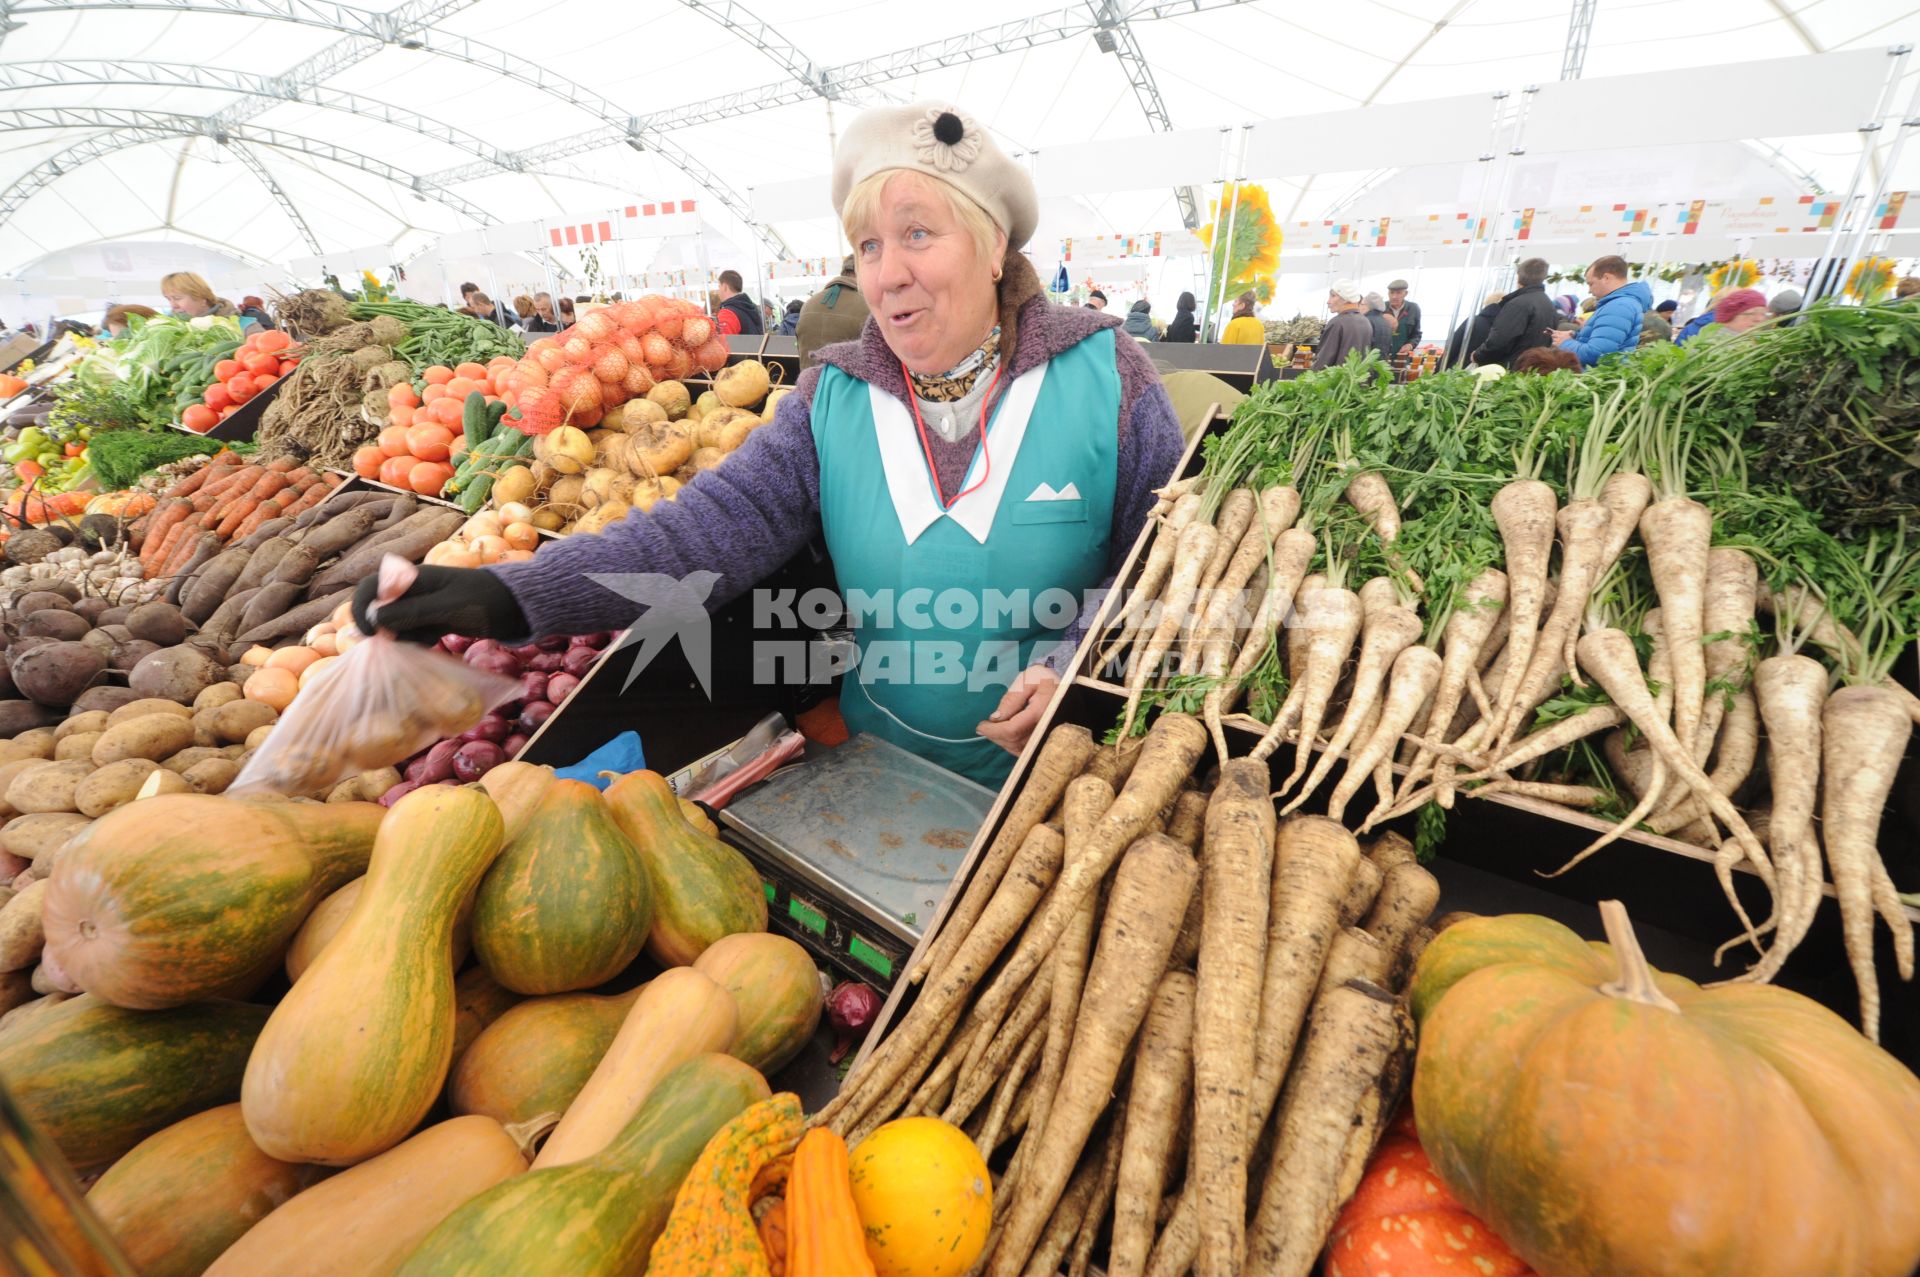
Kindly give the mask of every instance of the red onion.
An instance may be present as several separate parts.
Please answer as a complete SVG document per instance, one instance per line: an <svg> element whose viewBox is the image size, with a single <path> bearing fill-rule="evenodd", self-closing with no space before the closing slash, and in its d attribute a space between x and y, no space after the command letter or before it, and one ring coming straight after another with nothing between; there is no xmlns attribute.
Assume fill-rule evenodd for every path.
<svg viewBox="0 0 1920 1277"><path fill-rule="evenodd" d="M479 640L470 637L454 635L447 635L440 640L441 646L450 653L457 656L462 655Z"/></svg>
<svg viewBox="0 0 1920 1277"><path fill-rule="evenodd" d="M832 990L825 1001L824 1008L827 1020L836 1033L836 1043L829 1056L829 1062L837 1064L866 1033L881 1009L882 999L876 991L863 983L843 982Z"/></svg>
<svg viewBox="0 0 1920 1277"><path fill-rule="evenodd" d="M572 641L566 634L544 636L536 640L534 645L543 651L561 651Z"/></svg>
<svg viewBox="0 0 1920 1277"><path fill-rule="evenodd" d="M604 648L615 636L614 631L602 631L579 636L575 640L575 644L581 644L598 649Z"/></svg>
<svg viewBox="0 0 1920 1277"><path fill-rule="evenodd" d="M484 716L473 730L477 735L476 739L497 743L502 741L511 733L511 724L507 715L499 711L493 711Z"/></svg>
<svg viewBox="0 0 1920 1277"><path fill-rule="evenodd" d="M529 738L529 734L517 732L508 736L502 743L503 750L509 758L517 756L527 745Z"/></svg>
<svg viewBox="0 0 1920 1277"><path fill-rule="evenodd" d="M562 653L539 651L524 663L524 668L529 671L544 673L557 672L564 668L565 658Z"/></svg>
<svg viewBox="0 0 1920 1277"><path fill-rule="evenodd" d="M517 700L530 701L551 699L548 694L549 674L529 671L521 676L521 689Z"/></svg>
<svg viewBox="0 0 1920 1277"><path fill-rule="evenodd" d="M446 740L437 743L430 748L424 759L421 779L428 784L444 780L453 775L453 759L462 746L457 741Z"/></svg>
<svg viewBox="0 0 1920 1277"><path fill-rule="evenodd" d="M536 643L529 643L512 647L507 649L513 657L524 665L540 654L543 649Z"/></svg>
<svg viewBox="0 0 1920 1277"><path fill-rule="evenodd" d="M390 808L401 798L419 788L421 783L416 780L408 779L393 786L380 797L378 801L382 806Z"/></svg>
<svg viewBox="0 0 1920 1277"><path fill-rule="evenodd" d="M563 703L577 687L581 680L571 673L558 673L547 677L544 698L557 705Z"/></svg>
<svg viewBox="0 0 1920 1277"><path fill-rule="evenodd" d="M426 764L426 754L418 755L402 764L401 769L404 779L409 782L424 783L424 779Z"/></svg>
<svg viewBox="0 0 1920 1277"><path fill-rule="evenodd" d="M521 672L521 665L507 650L497 648L491 651L473 654L480 649L477 643L474 648L470 648L465 657L467 663L474 667L509 678L518 678Z"/></svg>
<svg viewBox="0 0 1920 1277"><path fill-rule="evenodd" d="M530 734L538 728L552 713L555 707L552 703L544 700L527 702L514 725L521 731Z"/></svg>
<svg viewBox="0 0 1920 1277"><path fill-rule="evenodd" d="M562 668L569 674L582 678L600 658L601 654L593 649L584 647L569 648L564 657Z"/></svg>
<svg viewBox="0 0 1920 1277"><path fill-rule="evenodd" d="M506 760L506 755L499 745L491 742L482 741L462 745L452 760L453 776L461 782L470 782L478 779L488 771Z"/></svg>
<svg viewBox="0 0 1920 1277"><path fill-rule="evenodd" d="M470 642L462 656L470 663L488 654L507 651L504 645L493 639L480 639Z"/></svg>

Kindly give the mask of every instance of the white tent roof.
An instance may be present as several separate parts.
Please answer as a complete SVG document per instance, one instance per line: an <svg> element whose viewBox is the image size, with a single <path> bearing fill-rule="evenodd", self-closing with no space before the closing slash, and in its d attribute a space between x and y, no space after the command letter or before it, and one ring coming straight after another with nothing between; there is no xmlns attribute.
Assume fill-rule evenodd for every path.
<svg viewBox="0 0 1920 1277"><path fill-rule="evenodd" d="M1129 34L1171 126L1197 128L1506 89L1562 78L1570 6L1529 0L1362 0L1314 8L1271 0L1104 0L1039 14L1015 0L753 0L750 11L723 0L406 0L354 0L15 0L0 5L0 164L0 272L18 272L59 251L116 240L170 240L216 249L268 271L319 251L388 243L399 260L457 229L569 216L647 200L693 200L718 235L763 259L839 252L830 216L751 227L749 188L825 173L833 127L863 103L937 96L961 102L1019 151L1154 132L1124 55ZM1582 72L1587 79L1848 49L1875 49L1920 35L1920 8L1886 0L1597 0ZM1788 191L1845 189L1860 150L1857 133L1754 142ZM1277 213L1304 219L1362 199L1390 173L1357 171L1270 179ZM1078 201L1083 233L1172 228L1181 220L1171 191L1119 191ZM1128 14L1118 55L1095 44L1092 13ZM808 84L844 82L855 63L863 87L831 103ZM1676 75L1663 95L1673 113L1690 111L1688 80ZM1920 148L1911 148L1892 180L1920 187ZM1895 99L1904 109L1920 71L1915 66Z"/></svg>

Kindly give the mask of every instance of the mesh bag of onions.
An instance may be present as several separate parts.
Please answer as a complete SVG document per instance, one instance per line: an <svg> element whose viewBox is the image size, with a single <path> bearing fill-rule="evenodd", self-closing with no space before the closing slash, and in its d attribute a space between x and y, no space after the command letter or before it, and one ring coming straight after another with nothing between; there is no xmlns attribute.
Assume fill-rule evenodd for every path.
<svg viewBox="0 0 1920 1277"><path fill-rule="evenodd" d="M401 641L383 630L358 643L320 673L288 709L227 792L231 794L268 791L297 796L321 794L349 776L399 763L430 744L473 728L489 710L517 697L520 682L455 658L442 651ZM403 594L416 575L415 565L390 554L381 562L378 600L386 601Z"/></svg>
<svg viewBox="0 0 1920 1277"><path fill-rule="evenodd" d="M574 326L534 341L506 380L520 428L533 435L545 434L563 424L589 430L630 398L642 396L661 382L716 372L725 366L730 348L709 317L689 301L651 295L585 312Z"/></svg>

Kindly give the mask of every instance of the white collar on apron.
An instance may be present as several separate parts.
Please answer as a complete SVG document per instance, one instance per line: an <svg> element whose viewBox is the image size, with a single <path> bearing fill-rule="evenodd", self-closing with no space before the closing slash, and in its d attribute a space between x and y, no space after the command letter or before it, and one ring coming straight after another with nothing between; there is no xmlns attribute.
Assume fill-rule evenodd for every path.
<svg viewBox="0 0 1920 1277"><path fill-rule="evenodd" d="M886 481L906 542L911 545L942 516L953 519L981 545L987 540L1030 420L1048 365L1043 363L1014 379L988 426L988 447L992 465L984 483L943 511L937 491L937 478L932 474L908 405L874 385L869 385L871 411ZM981 462L978 448L967 473L969 480Z"/></svg>

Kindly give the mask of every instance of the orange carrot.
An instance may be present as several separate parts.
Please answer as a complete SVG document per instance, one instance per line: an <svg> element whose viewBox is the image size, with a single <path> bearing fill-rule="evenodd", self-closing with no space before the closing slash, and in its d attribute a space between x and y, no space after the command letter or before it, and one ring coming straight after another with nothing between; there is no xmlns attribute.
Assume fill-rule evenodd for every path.
<svg viewBox="0 0 1920 1277"><path fill-rule="evenodd" d="M216 535L223 540L231 539L248 519L258 512L276 504L270 501L261 501L249 496L233 504L215 530Z"/></svg>

